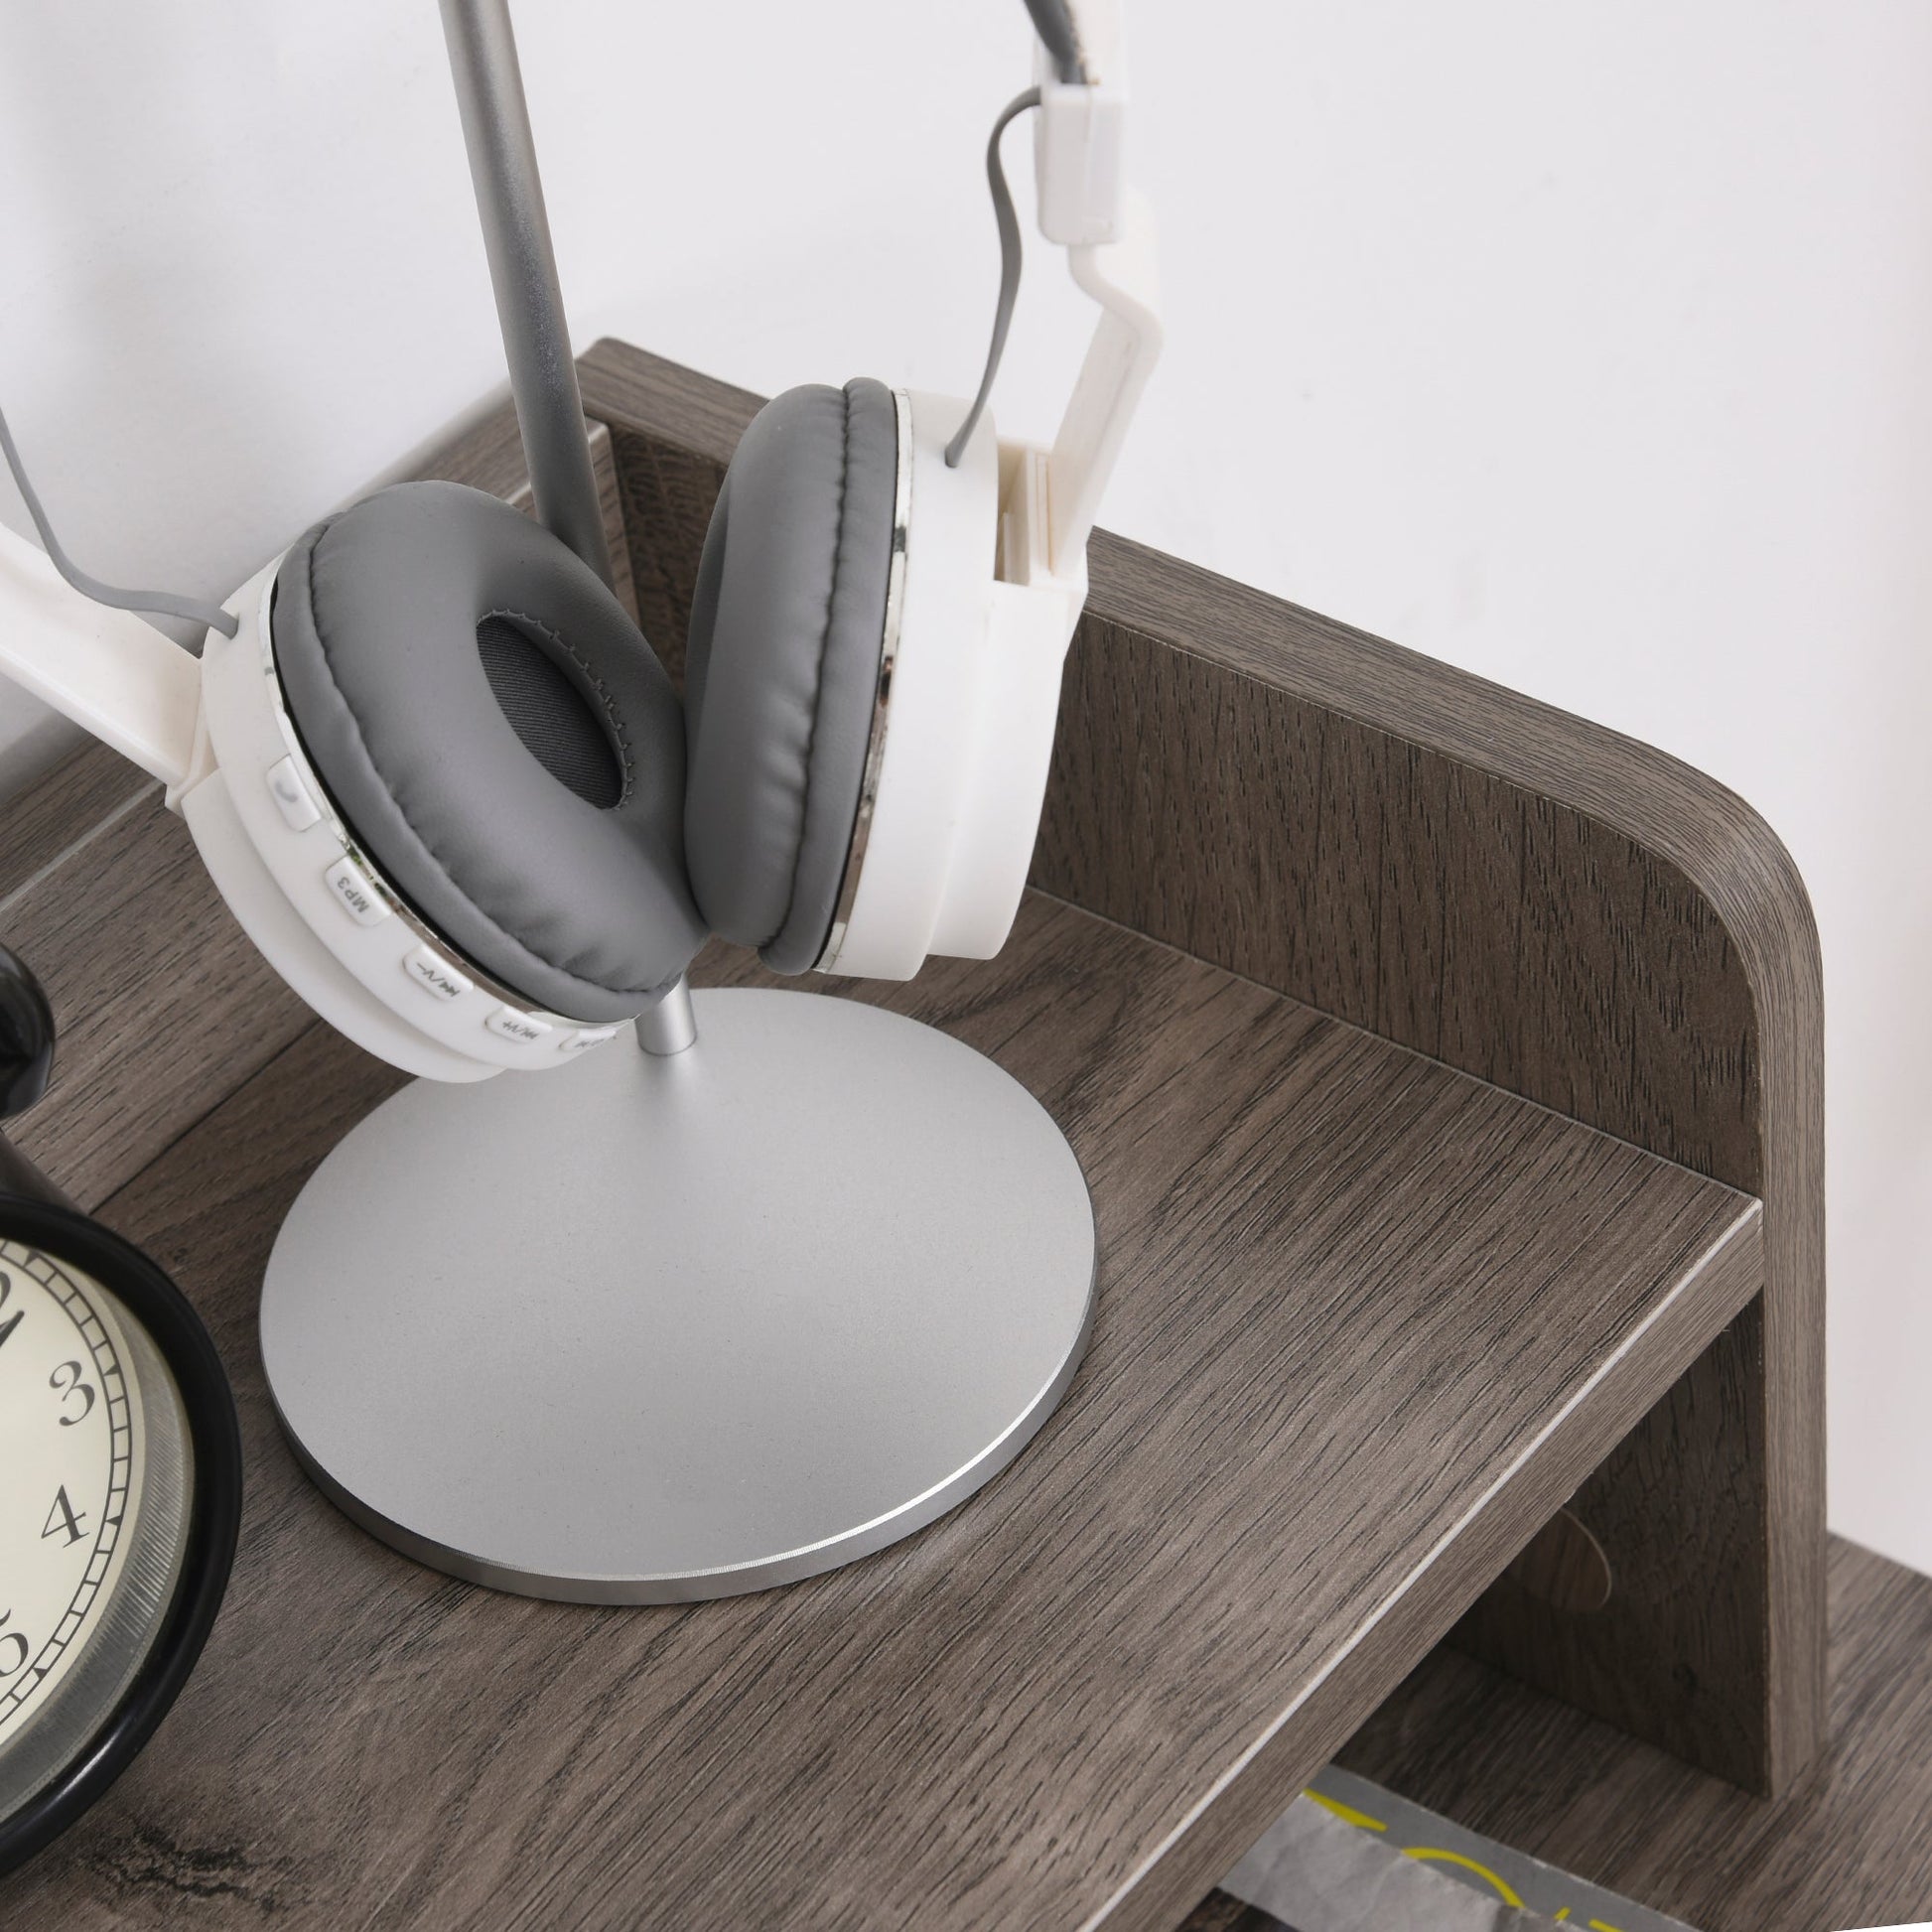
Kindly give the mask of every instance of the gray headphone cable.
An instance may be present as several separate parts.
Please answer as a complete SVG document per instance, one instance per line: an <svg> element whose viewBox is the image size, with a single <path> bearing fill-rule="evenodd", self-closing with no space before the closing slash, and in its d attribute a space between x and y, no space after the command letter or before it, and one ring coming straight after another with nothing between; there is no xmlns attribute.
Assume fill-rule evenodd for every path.
<svg viewBox="0 0 1932 1932"><path fill-rule="evenodd" d="M84 597L111 608L196 621L232 638L238 629L238 620L220 607L163 591L115 588L92 577L73 563L58 539L24 465L3 412L0 412L0 449L40 536L47 554L65 580Z"/></svg>
<svg viewBox="0 0 1932 1932"><path fill-rule="evenodd" d="M985 408L1002 357L1019 289L1022 267L1022 242L1018 218L1001 160L999 143L1006 128L1021 114L1039 105L1040 91L1037 85L1022 93L1007 105L996 121L987 148L987 167L1001 248L1001 278L991 343L978 392L963 423L945 450L945 462L948 468L956 467Z"/></svg>

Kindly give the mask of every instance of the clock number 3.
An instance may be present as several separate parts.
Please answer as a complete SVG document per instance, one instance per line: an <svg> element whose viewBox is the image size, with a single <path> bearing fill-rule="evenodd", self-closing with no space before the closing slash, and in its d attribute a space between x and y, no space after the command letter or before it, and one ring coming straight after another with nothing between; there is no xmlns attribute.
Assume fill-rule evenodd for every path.
<svg viewBox="0 0 1932 1932"><path fill-rule="evenodd" d="M84 1398L83 1406L77 1414L62 1414L59 1420L62 1427L72 1426L84 1420L95 1404L95 1389L82 1380L83 1371L80 1362L71 1360L61 1364L50 1375L49 1386L61 1394L63 1401L69 1395L78 1395Z"/></svg>
<svg viewBox="0 0 1932 1932"><path fill-rule="evenodd" d="M65 1533L67 1548L81 1539L86 1513L75 1514L64 1485L59 1488L42 1533L43 1540Z"/></svg>
<svg viewBox="0 0 1932 1932"><path fill-rule="evenodd" d="M0 1679L12 1674L26 1662L31 1648L23 1635L13 1631L0 1632ZM11 1618L11 1609L0 1613L0 1624L4 1624Z"/></svg>

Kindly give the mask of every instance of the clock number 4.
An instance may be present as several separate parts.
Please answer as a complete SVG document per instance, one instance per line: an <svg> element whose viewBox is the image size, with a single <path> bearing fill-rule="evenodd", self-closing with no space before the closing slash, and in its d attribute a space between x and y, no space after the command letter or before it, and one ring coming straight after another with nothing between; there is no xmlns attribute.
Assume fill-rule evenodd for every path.
<svg viewBox="0 0 1932 1932"><path fill-rule="evenodd" d="M81 1539L86 1513L75 1514L64 1485L59 1488L42 1533L43 1540L65 1533L66 1542L64 1547L69 1547Z"/></svg>
<svg viewBox="0 0 1932 1932"><path fill-rule="evenodd" d="M24 1317L25 1310L17 1310L11 1316L0 1320L0 1344L4 1344ZM13 1285L12 1276L0 1271L0 1310L3 1310L11 1294Z"/></svg>

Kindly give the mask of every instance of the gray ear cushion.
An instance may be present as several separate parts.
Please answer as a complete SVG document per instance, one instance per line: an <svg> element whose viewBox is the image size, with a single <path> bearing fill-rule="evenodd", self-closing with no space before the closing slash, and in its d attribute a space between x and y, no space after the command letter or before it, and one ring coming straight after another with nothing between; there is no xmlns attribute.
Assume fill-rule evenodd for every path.
<svg viewBox="0 0 1932 1932"><path fill-rule="evenodd" d="M690 750L686 846L692 887L707 921L724 936L760 949L765 964L780 972L803 972L820 955L830 930L854 828L875 704L891 562L898 453L893 393L877 380L855 380L842 390L820 385L792 389L765 405L747 429L732 462L707 534L690 620L685 700Z"/></svg>
<svg viewBox="0 0 1932 1932"><path fill-rule="evenodd" d="M681 970L706 937L683 875L681 826L684 751L681 711L661 665L608 587L559 540L498 499L451 483L396 484L316 526L294 545L278 571L271 619L276 661L292 719L309 758L344 820L411 906L481 970L532 1002L572 1018L604 1022L629 1017ZM503 621L551 660L608 735L618 802L601 809L548 769L512 725L486 671L479 626L496 646L499 684Z"/></svg>

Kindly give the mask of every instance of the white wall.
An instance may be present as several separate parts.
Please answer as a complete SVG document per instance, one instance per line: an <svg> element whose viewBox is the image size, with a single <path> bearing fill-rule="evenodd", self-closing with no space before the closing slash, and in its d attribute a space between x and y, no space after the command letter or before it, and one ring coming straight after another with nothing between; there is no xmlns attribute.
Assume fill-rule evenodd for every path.
<svg viewBox="0 0 1932 1932"><path fill-rule="evenodd" d="M1932 1269L1927 840L1932 713L1932 9L1904 0L1424 4L1424 0L1139 0L1132 13L1143 176L1164 211L1173 345L1105 518L1115 527L1655 741L1732 783L1781 830L1809 880L1825 940L1830 1008L1833 1518L1840 1529L1932 1570ZM498 382L497 347L432 4L239 0L0 0L0 392L70 547L98 573L222 594L291 534ZM579 339L609 330L759 389L858 373L969 390L989 316L996 256L978 158L985 125L1027 72L1018 0L761 0L723 10L623 0L523 0L524 59ZM1075 349L1080 309L1036 256L999 400L1004 420L1043 434ZM17 745L30 707L5 697L0 722L15 776L46 745Z"/></svg>

